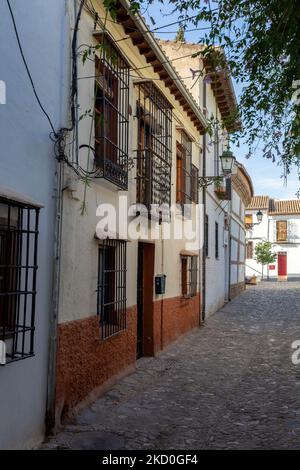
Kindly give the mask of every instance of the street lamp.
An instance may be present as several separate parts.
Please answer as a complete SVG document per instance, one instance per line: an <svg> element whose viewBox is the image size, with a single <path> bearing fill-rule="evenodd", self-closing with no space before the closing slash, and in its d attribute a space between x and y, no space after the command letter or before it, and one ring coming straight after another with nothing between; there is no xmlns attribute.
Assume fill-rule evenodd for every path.
<svg viewBox="0 0 300 470"><path fill-rule="evenodd" d="M232 152L228 149L224 151L222 155L218 158L220 158L222 170L222 174L218 176L200 176L199 179L199 186L202 187L206 187L213 183L220 183L223 177L232 175L233 167L235 160L235 158Z"/></svg>
<svg viewBox="0 0 300 470"><path fill-rule="evenodd" d="M224 151L222 155L220 157L223 174L224 175L230 175L232 172L233 166L235 159L235 158L232 152L228 149L229 150Z"/></svg>
<svg viewBox="0 0 300 470"><path fill-rule="evenodd" d="M256 215L258 222L256 225L260 224L262 221L263 217L263 213L259 210L256 214Z"/></svg>

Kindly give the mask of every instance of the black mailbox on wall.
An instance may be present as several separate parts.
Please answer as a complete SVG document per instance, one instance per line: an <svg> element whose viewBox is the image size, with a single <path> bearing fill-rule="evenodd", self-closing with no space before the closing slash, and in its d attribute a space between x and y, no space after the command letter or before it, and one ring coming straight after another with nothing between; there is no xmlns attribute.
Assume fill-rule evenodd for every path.
<svg viewBox="0 0 300 470"><path fill-rule="evenodd" d="M156 275L155 278L155 291L156 295L165 294L166 286L166 275Z"/></svg>

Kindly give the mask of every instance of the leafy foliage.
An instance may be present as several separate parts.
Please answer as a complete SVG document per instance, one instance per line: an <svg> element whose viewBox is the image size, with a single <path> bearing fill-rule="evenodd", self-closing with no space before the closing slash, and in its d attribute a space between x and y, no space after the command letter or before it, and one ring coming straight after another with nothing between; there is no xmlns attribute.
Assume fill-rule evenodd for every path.
<svg viewBox="0 0 300 470"><path fill-rule="evenodd" d="M175 42L184 43L186 42L185 38L185 34L183 26L180 26L177 33L175 38Z"/></svg>
<svg viewBox="0 0 300 470"><path fill-rule="evenodd" d="M258 243L255 247L255 253L256 259L259 263L263 265L263 266L267 264L272 263L275 261L277 256L276 253L272 252L272 245L271 243L266 241L267 242L262 242Z"/></svg>
<svg viewBox="0 0 300 470"><path fill-rule="evenodd" d="M204 53L210 53L216 44L226 52L227 63L221 60L215 67L228 67L232 76L244 85L240 103L240 114L242 121L242 129L235 132L235 140L243 137L249 147L249 158L261 142L263 157L284 163L285 174L289 173L293 163L299 167L300 157L300 16L299 0L185 0L168 0L184 19L189 15L195 24L208 25L208 30L199 37L199 43L207 45ZM196 12L196 18L193 18L192 11Z"/></svg>

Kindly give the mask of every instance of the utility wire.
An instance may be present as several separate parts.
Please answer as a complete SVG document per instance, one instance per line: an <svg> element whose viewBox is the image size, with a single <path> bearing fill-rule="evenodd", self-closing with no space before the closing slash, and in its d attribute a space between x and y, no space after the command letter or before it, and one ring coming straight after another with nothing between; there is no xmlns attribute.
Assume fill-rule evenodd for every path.
<svg viewBox="0 0 300 470"><path fill-rule="evenodd" d="M198 14L177 20L173 22L162 25L152 29L147 29L143 31L139 30L141 29L130 27L126 27L129 29L133 31L141 32L146 34L153 33L162 29L175 25L190 21L198 17L199 17L199 12ZM85 5L88 11L94 15L97 15L97 19L96 21L100 26L99 20L103 20L105 18L99 16L91 0L90 3L91 7L85 1ZM211 29L211 27L204 27L202 28L198 28L192 29L189 31L200 30L204 30ZM111 22L115 24L118 24L118 22L112 19L107 18L106 21ZM210 13L214 12L219 10L219 8L213 8L215 9L210 9Z"/></svg>
<svg viewBox="0 0 300 470"><path fill-rule="evenodd" d="M46 117L49 123L51 128L54 135L57 136L57 132L56 132L49 115L46 111L44 107L41 102L37 92L28 66L24 55L19 35L14 16L9 0L6 0L9 10L13 24L16 37L18 45L24 65L32 87L33 91L34 94L39 106L43 113Z"/></svg>

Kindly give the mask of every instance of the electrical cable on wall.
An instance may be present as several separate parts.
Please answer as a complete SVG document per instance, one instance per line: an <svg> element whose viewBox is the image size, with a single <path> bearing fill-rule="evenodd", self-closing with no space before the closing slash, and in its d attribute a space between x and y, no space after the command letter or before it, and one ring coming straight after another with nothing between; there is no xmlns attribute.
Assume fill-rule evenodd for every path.
<svg viewBox="0 0 300 470"><path fill-rule="evenodd" d="M13 24L14 29L18 45L24 65L32 87L34 94L39 106L43 113L46 117L49 123L52 130L53 134L57 136L57 134L55 130L49 115L42 104L35 87L26 59L24 55L23 50L20 39L13 12L11 7L10 0L6 0L11 17Z"/></svg>

